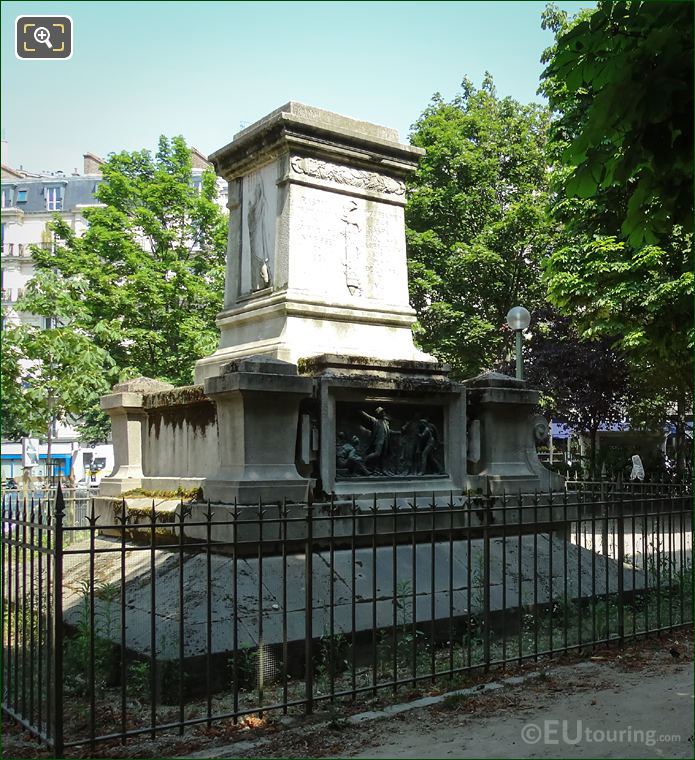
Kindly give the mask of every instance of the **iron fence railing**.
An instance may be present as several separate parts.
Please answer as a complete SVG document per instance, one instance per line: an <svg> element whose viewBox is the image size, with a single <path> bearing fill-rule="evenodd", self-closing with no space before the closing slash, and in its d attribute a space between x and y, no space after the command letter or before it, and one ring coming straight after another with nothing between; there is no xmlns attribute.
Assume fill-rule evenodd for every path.
<svg viewBox="0 0 695 760"><path fill-rule="evenodd" d="M692 623L692 519L690 486L672 484L662 489L605 488L602 495L588 490L514 497L469 495L363 502L355 498L305 504L274 504L235 508L181 503L170 512L110 502L112 519L94 502L82 521L69 518L61 491L53 505L6 495L2 507L2 709L60 756L66 747L171 731L196 732L223 720L261 719L270 712L310 713L316 709L357 709L361 700L386 692L394 696L430 682L456 687L480 669L515 667L527 661L661 633Z"/></svg>

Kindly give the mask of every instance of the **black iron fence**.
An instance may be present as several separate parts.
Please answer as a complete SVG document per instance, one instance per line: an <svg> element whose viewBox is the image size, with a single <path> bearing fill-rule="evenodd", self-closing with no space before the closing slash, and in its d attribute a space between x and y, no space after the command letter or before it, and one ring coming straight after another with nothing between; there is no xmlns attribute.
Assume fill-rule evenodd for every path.
<svg viewBox="0 0 695 760"><path fill-rule="evenodd" d="M195 732L218 721L260 719L271 712L310 713L315 709L356 709L362 699L387 692L395 696L428 682L456 688L479 669L517 666L527 661L659 633L692 623L692 522L690 486L670 484L662 488L585 490L515 497L452 495L449 499L337 500L321 503L233 507L181 504L169 511L114 505L110 521L93 506L83 525L68 521L61 492L53 507L5 496L2 507L2 706L4 711L60 755L66 747L168 732Z"/></svg>

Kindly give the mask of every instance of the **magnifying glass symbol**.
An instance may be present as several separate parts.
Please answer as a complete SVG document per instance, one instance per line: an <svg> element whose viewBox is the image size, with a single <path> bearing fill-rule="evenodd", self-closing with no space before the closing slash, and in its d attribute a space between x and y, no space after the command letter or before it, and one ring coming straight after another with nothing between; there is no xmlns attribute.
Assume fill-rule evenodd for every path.
<svg viewBox="0 0 695 760"><path fill-rule="evenodd" d="M53 47L50 40L50 34L47 28L43 27L39 27L35 29L33 34L35 41L41 44L45 44L50 50Z"/></svg>

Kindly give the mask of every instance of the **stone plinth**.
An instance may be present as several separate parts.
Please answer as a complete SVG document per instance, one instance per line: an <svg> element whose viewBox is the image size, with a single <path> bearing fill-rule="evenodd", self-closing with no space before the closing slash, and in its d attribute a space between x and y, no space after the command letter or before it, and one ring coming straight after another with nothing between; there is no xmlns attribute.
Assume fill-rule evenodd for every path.
<svg viewBox="0 0 695 760"><path fill-rule="evenodd" d="M213 553L209 571L205 552L180 553L157 548L154 552L155 574L152 578L150 552L128 552L126 593L127 625L124 634L127 648L139 654L149 654L151 621L155 620L160 661L178 659L179 593L180 572L184 573L185 658L206 655L208 617L205 588L211 596L213 636L211 654L234 652L233 630L237 628L237 645L240 649L282 643L285 629L288 643L304 644L306 637L305 555L288 555L285 570L281 556L263 557L262 580L257 555L237 559L237 597L233 598L231 580L235 575L233 557ZM405 584L408 589L407 615L429 631L429 621L441 622L446 632L450 615L455 622L482 613L485 593L483 575L479 570L485 561L483 539L396 546L386 546L358 548L354 553L347 549L314 551L312 580L313 636L320 637L333 625L335 633L349 634L357 632L392 628L394 596ZM595 599L593 589L616 594L621 580L624 594L645 588L645 574L606 556L597 561L590 550L545 533L490 539L490 612L495 612L519 605L544 607L553 600L580 601ZM84 609L83 579L90 574L88 552L75 554L64 570L63 601L65 621L77 626ZM120 584L120 554L109 550L114 544L98 538L95 575L100 582ZM104 627L113 642L120 645L121 633L118 606L99 596L95 599L97 619L110 622ZM156 607L152 608L152 582L156 583ZM86 550L88 542L71 548ZM332 586L334 606L329 605Z"/></svg>
<svg viewBox="0 0 695 760"><path fill-rule="evenodd" d="M235 136L233 142L209 156L219 174L229 182L230 227L224 308L217 318L221 333L219 351L196 364L196 383L219 372L220 367L230 360L259 353L293 362L312 354L329 353L407 360L432 360L413 345L411 330L416 315L409 305L404 228L405 178L414 170L423 150L399 143L396 131L296 103L289 103Z"/></svg>
<svg viewBox="0 0 695 760"><path fill-rule="evenodd" d="M147 378L141 377L127 382L114 385L112 394L101 397L101 406L111 419L114 451L114 470L109 477L103 479L99 493L106 496L114 496L141 487L144 476L143 469L143 426L147 420L147 415L143 407L143 394L173 389L172 385Z"/></svg>
<svg viewBox="0 0 695 760"><path fill-rule="evenodd" d="M244 359L227 364L222 374L205 380L205 393L217 405L218 443L218 466L215 472L204 480L202 487L205 498L215 502L247 504L260 502L307 501L310 479L299 476L295 462L299 402L312 394L312 379L298 376L296 365L262 356Z"/></svg>
<svg viewBox="0 0 695 760"><path fill-rule="evenodd" d="M491 493L530 493L536 491L558 491L564 489L564 478L542 466L537 454L536 445L547 433L547 421L535 412L539 396L538 391L528 389L524 381L489 371L464 383L468 390L470 427L469 432L469 473L484 478Z"/></svg>

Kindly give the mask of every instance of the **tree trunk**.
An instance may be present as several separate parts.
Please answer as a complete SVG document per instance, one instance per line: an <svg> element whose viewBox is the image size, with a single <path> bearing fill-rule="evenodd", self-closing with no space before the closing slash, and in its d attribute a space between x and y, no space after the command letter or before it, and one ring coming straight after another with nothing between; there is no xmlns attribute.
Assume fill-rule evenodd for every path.
<svg viewBox="0 0 695 760"><path fill-rule="evenodd" d="M598 425L590 427L590 479L595 481L596 477L596 446Z"/></svg>
<svg viewBox="0 0 695 760"><path fill-rule="evenodd" d="M676 455L676 476L679 481L683 480L685 473L685 403L684 396L680 395L677 401L676 428L675 453Z"/></svg>

